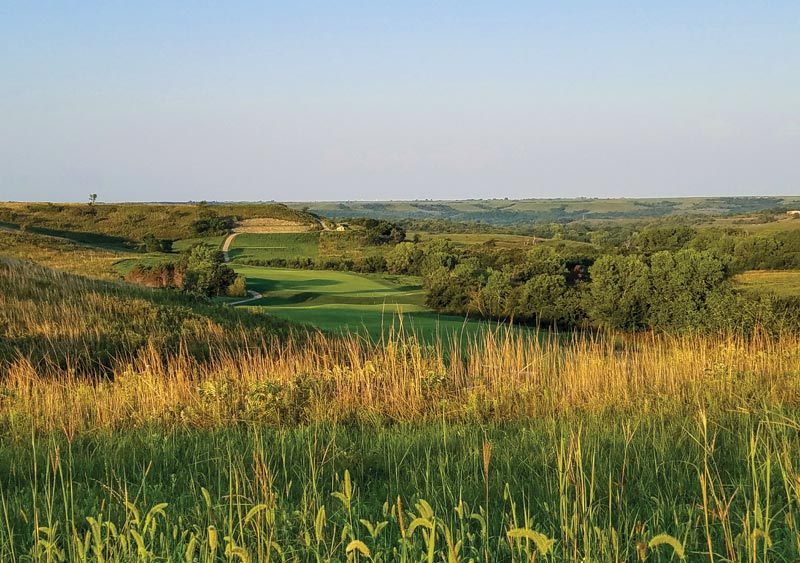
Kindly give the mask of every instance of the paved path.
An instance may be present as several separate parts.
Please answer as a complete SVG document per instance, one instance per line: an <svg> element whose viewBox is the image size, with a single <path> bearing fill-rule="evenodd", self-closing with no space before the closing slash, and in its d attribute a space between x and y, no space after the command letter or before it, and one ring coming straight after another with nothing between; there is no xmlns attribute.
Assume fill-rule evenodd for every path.
<svg viewBox="0 0 800 563"><path fill-rule="evenodd" d="M263 298L262 294L252 290L248 290L248 294L252 297L240 301L232 302L228 303L228 305L233 306L242 304L257 300Z"/></svg>
<svg viewBox="0 0 800 563"><path fill-rule="evenodd" d="M225 262L230 262L229 249L233 239L240 233L231 233L225 240L222 247L223 256ZM228 305L234 306L243 304L263 298L262 294L252 290L248 290L247 292L250 296L249 298L242 300L228 303Z"/></svg>
<svg viewBox="0 0 800 563"><path fill-rule="evenodd" d="M233 240L239 233L231 233L225 240L222 247L223 256L225 262L230 262L229 249L231 244Z"/></svg>

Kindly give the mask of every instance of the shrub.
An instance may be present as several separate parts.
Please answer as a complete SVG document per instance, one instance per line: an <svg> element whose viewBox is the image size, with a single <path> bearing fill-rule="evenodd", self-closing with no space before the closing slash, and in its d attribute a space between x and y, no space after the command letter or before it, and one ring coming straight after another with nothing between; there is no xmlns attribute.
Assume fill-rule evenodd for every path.
<svg viewBox="0 0 800 563"><path fill-rule="evenodd" d="M229 297L247 297L246 282L246 278L242 275L237 275L233 282L227 288L226 292Z"/></svg>

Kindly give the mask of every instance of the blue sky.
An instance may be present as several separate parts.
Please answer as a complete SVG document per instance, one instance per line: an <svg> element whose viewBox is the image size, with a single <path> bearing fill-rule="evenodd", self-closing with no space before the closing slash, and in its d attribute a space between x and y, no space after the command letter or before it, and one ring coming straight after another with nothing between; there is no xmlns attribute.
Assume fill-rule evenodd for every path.
<svg viewBox="0 0 800 563"><path fill-rule="evenodd" d="M751 195L800 194L800 2L688 2L469 2L98 2L0 2L0 200L85 200L88 193L98 193L102 201L387 199L498 197Z"/></svg>

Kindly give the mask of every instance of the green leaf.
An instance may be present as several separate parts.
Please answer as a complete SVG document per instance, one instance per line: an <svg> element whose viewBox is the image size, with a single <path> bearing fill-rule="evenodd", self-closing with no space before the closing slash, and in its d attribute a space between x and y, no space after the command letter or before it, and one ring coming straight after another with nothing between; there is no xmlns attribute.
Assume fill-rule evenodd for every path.
<svg viewBox="0 0 800 563"><path fill-rule="evenodd" d="M685 559L685 553L684 548L681 542L672 536L667 534L660 534L655 536L649 541L648 546L651 549L660 545L666 544L671 546L677 556L681 559Z"/></svg>

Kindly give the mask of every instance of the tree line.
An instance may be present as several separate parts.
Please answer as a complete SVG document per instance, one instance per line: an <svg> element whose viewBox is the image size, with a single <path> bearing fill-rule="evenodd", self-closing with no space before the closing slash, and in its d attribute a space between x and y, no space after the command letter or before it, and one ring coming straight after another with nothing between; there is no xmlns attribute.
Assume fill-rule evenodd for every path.
<svg viewBox="0 0 800 563"><path fill-rule="evenodd" d="M650 329L678 332L695 331L742 330L749 332L760 326L775 330L800 328L800 300L737 291L731 279L734 274L750 269L800 268L800 233L786 232L756 236L730 232L699 231L686 227L651 227L636 233L622 244L615 246L596 245L593 252L559 251L547 245L527 250L460 249L447 241L438 241L425 249L397 245L387 257L388 271L421 275L427 292L427 305L440 312L571 328L588 326L612 328L631 331Z"/></svg>

